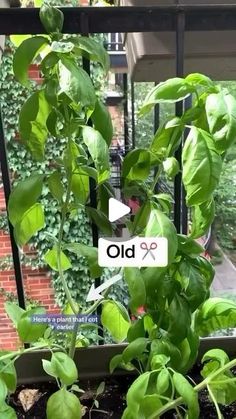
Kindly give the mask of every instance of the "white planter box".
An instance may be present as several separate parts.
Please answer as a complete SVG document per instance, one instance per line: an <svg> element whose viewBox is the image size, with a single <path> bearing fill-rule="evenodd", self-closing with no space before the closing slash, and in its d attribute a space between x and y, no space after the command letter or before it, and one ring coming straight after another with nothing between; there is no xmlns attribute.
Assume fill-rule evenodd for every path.
<svg viewBox="0 0 236 419"><path fill-rule="evenodd" d="M193 72L200 72L205 74L216 80L236 80L236 31L219 31L199 32L185 32L185 61L184 70L185 74ZM125 42L129 72L134 81L151 81L160 82L175 75L175 58L176 44L174 32L153 32L149 33L133 33L125 35ZM178 4L222 4L222 0L189 0L184 2L179 1ZM177 1L171 0L159 1L161 0L149 0L144 3L149 6L158 5L172 5L177 3ZM120 0L120 5L127 6L143 6L143 0ZM236 0L227 0L227 4L236 4Z"/></svg>

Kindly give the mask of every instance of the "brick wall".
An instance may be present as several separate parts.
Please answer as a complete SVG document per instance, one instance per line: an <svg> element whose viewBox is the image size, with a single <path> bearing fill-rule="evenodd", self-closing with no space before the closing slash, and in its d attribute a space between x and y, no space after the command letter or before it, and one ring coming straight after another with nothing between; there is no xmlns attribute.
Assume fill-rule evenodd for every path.
<svg viewBox="0 0 236 419"><path fill-rule="evenodd" d="M52 285L50 276L46 269L32 269L32 268L22 266L25 295L28 299L36 301L43 305L49 313L58 313L59 309L55 303L54 292ZM16 288L15 277L13 268L0 271L0 289L4 289L4 292L0 291L0 349L15 349L22 344L18 341L17 335L13 327L11 322L6 315L4 311L4 301L6 301L6 293L10 293L16 296ZM0 229L0 259L4 257L11 256L11 247L9 235ZM37 66L32 65L30 69L30 77L38 83L41 83L40 74ZM0 213L6 211L3 188L0 186ZM28 251L27 246L24 250Z"/></svg>

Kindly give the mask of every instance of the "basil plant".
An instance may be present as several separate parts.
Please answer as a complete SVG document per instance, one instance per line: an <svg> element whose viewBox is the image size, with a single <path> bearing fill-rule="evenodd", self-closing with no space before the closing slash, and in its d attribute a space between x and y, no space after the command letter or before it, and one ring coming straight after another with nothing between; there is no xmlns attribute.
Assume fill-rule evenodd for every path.
<svg viewBox="0 0 236 419"><path fill-rule="evenodd" d="M133 150L127 154L122 163L122 192L125 197L133 196L139 199L140 207L134 218L125 218L131 236L164 237L168 240L168 263L167 267L123 268L120 273L128 288L129 298L129 310L109 295L110 287L104 291L101 298L92 303L74 300L64 274L71 266L71 253L86 259L92 284L104 271L99 265L97 248L79 243L67 243L64 233L74 216L82 209L105 237L115 235L116 226L108 220L108 200L115 195L109 181L110 175L109 148L113 133L110 115L95 90L91 77L83 70L82 61L88 59L100 64L105 74L109 71L109 58L103 46L91 37L63 35L63 13L58 9L43 5L40 10L40 19L48 35L29 37L20 44L14 56L14 72L17 80L29 89L29 96L22 107L19 117L20 141L37 163L51 160L44 173L38 173L37 169L13 188L8 205L8 214L17 244L21 247L28 243L32 237L46 225L43 204L39 201L46 187L57 204L60 215L56 237L49 235L51 241L44 257L45 263L58 273L66 298L67 313L89 315L101 304L101 321L115 342L128 342L123 352L110 361L111 373L118 367L136 371L137 376L127 393L127 406L123 414L122 419L156 419L169 410L176 410L179 417L199 418L198 391L206 387L220 419L219 404L229 404L236 400L236 385L231 368L236 365L236 360L230 361L225 353L217 348L206 353L203 358L202 381L196 386L185 377L197 358L200 338L223 328L234 327L236 320L236 304L223 299L210 297L210 287L214 277L214 268L202 255L204 249L194 240L207 232L214 218L214 191L219 181L223 159L236 134L236 102L230 93L202 74L191 74L184 78L173 78L156 86L148 95L140 111L140 118L159 103L176 103L192 95L192 107L185 111L181 117L173 117L163 123L154 135L150 147ZM23 353L49 348L52 356L41 361L45 372L57 381L58 391L49 398L47 405L47 419L61 419L61 411L67 419L80 419L83 414L79 399L78 373L74 358L79 328L78 322L63 344L58 343L53 330L45 324L32 322L32 317L47 314L44 306L25 310L10 302L6 302L5 309L15 326L21 342L29 345L13 352L2 351L0 355L0 417L15 419L17 414L6 402L8 394L15 391L17 380L14 363ZM192 224L188 235L178 234L172 220L172 197L168 194L155 192L161 175L173 180L181 170L186 194L186 201L191 213ZM41 85L33 87L28 78L28 66L37 59L43 79ZM63 146L63 153L54 159L47 154L47 140L50 136L55 139L55 148ZM181 165L174 156L182 141L184 132L187 136L183 149Z"/></svg>

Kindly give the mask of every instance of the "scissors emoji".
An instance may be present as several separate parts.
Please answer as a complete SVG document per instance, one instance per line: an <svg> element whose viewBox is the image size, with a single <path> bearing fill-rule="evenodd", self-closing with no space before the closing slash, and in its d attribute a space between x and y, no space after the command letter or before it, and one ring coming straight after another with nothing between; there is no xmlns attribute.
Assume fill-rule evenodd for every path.
<svg viewBox="0 0 236 419"><path fill-rule="evenodd" d="M153 249L154 251L157 247L157 244L154 242L151 243L149 247L148 244L144 242L143 241L140 245L141 249L143 250L147 250L147 251L144 255L142 259L143 261L150 252L151 257L152 255L153 260L155 260L155 256L152 251Z"/></svg>

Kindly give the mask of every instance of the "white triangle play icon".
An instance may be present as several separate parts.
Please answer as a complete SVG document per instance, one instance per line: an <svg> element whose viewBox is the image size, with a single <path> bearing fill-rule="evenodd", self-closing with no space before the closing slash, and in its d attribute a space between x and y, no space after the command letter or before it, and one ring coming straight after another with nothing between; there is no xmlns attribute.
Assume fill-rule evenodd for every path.
<svg viewBox="0 0 236 419"><path fill-rule="evenodd" d="M113 198L110 198L109 201L109 221L112 222L113 222L126 215L130 213L131 210L128 206Z"/></svg>

